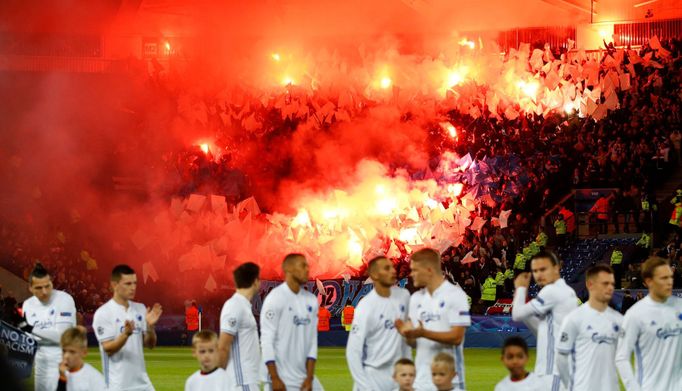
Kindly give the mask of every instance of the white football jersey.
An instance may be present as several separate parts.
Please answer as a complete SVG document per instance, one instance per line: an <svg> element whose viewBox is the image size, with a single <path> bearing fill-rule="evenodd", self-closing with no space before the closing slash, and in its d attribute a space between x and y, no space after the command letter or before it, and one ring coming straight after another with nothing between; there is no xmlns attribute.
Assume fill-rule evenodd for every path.
<svg viewBox="0 0 682 391"><path fill-rule="evenodd" d="M605 391L619 391L618 377L615 365L615 356L618 339L622 333L623 315L608 307L602 312L595 310L587 302L567 315L563 323L557 348L559 353L569 355L570 366L569 370L571 381L569 389L576 391L600 390Z"/></svg>
<svg viewBox="0 0 682 391"><path fill-rule="evenodd" d="M100 372L89 364L86 362L82 368L75 372L66 372L67 384L67 391L82 391L105 390L106 388L104 377Z"/></svg>
<svg viewBox="0 0 682 391"><path fill-rule="evenodd" d="M412 294L409 305L409 317L415 328L420 320L425 329L435 331L449 331L454 326L468 327L471 323L468 300L466 295L462 289L446 280L431 295L425 287ZM463 350L464 340L459 346L449 346L424 338L418 338L415 361L416 371L416 378L413 387L418 390L430 390L435 389L431 377L431 363L435 355L441 352L449 353L454 357L457 375L453 380L453 386L460 390L465 390L465 379Z"/></svg>
<svg viewBox="0 0 682 391"><path fill-rule="evenodd" d="M95 311L92 327L99 342L102 361L103 374L109 390L115 391L124 390L154 390L146 370L144 355L144 335L147 331L146 316L146 308L143 304L130 301L127 309L111 299ZM134 329L133 334L129 336L124 346L116 353L110 356L103 350L102 342L110 341L123 333L125 320L134 321Z"/></svg>
<svg viewBox="0 0 682 391"><path fill-rule="evenodd" d="M543 382L539 381L538 377L531 372L525 379L518 381L512 381L510 375L507 376L496 385L494 391L549 391L544 386Z"/></svg>
<svg viewBox="0 0 682 391"><path fill-rule="evenodd" d="M633 305L625 314L623 326L624 335L619 342L616 357L616 365L627 390L660 391L682 390L682 299L674 296L669 297L664 303L657 302L646 296ZM630 361L633 350L635 354L635 366L636 376L632 371Z"/></svg>
<svg viewBox="0 0 682 391"><path fill-rule="evenodd" d="M232 390L226 385L227 377L226 370L221 368L217 368L209 373L202 373L201 371L197 371L188 378L185 384L185 391L219 391Z"/></svg>
<svg viewBox="0 0 682 391"><path fill-rule="evenodd" d="M371 391L387 390L397 386L392 378L394 363L401 358L409 358L411 351L404 338L399 334L394 324L396 319L406 320L410 297L409 292L405 289L392 286L389 297L382 297L373 290L360 300L355 310L346 350L347 362L354 381L356 390Z"/></svg>
<svg viewBox="0 0 682 391"><path fill-rule="evenodd" d="M556 281L543 287L535 298L526 304L531 308L534 314L539 320L537 335L535 374L539 376L549 376L558 375L555 366L555 348L559 340L559 332L564 319L569 313L578 307L578 300L574 290L561 278ZM522 295L525 302L526 289L518 287L514 295Z"/></svg>
<svg viewBox="0 0 682 391"><path fill-rule="evenodd" d="M251 302L241 294L235 293L223 306L220 317L220 331L234 336L230 350L229 361L226 370L229 386L241 386L259 383L260 368L262 364L257 324L253 314Z"/></svg>
<svg viewBox="0 0 682 391"><path fill-rule="evenodd" d="M53 290L50 298L47 303L42 303L37 297L33 296L25 301L22 306L23 312L28 324L33 327L32 334L38 336L38 342L39 348L46 347L53 347L61 352L59 347L61 335L65 330L76 326L76 309L74 300L68 293L58 290Z"/></svg>
<svg viewBox="0 0 682 391"><path fill-rule="evenodd" d="M275 362L278 374L287 387L300 387L307 375L306 367L308 359L317 360L317 324L319 307L316 297L302 287L298 293L294 293L285 282L270 291L263 302L260 319L262 355L265 363Z"/></svg>

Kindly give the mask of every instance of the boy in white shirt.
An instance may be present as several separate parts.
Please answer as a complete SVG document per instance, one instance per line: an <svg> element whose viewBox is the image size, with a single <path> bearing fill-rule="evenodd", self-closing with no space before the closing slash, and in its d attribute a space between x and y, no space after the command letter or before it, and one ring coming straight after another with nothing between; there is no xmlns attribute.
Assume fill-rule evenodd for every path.
<svg viewBox="0 0 682 391"><path fill-rule="evenodd" d="M62 351L62 360L59 366L59 382L56 391L81 391L104 390L106 387L103 375L89 364L83 362L87 354L87 331L83 326L78 326L67 330L62 334L60 342Z"/></svg>
<svg viewBox="0 0 682 391"><path fill-rule="evenodd" d="M198 361L200 365L200 370L192 374L187 380L185 384L185 391L218 391L231 390L231 388L227 388L227 379L225 370L219 367L220 356L218 346L218 338L215 332L208 330L201 330L194 335L192 339L192 354ZM250 391L257 391L257 388ZM248 391L247 387L243 390Z"/></svg>
<svg viewBox="0 0 682 391"><path fill-rule="evenodd" d="M453 356L444 352L439 352L434 358L431 365L432 382L438 391L450 391L454 390L453 381L456 375L455 366L455 360Z"/></svg>
<svg viewBox="0 0 682 391"><path fill-rule="evenodd" d="M494 391L546 391L542 384L539 380L532 372L528 372L525 367L528 362L528 347L524 339L518 336L514 336L506 339L503 345L501 361L510 374L497 384Z"/></svg>
<svg viewBox="0 0 682 391"><path fill-rule="evenodd" d="M402 358L395 363L394 368L394 372L393 377L394 381L398 384L398 388L394 391L414 391L413 385L416 375L416 370L415 365L413 361L407 358Z"/></svg>

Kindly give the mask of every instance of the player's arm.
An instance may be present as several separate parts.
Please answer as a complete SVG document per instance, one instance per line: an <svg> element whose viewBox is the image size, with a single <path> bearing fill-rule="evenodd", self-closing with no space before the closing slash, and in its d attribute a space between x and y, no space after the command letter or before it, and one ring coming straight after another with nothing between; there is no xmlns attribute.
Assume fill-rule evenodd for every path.
<svg viewBox="0 0 682 391"><path fill-rule="evenodd" d="M634 317L632 313L627 313L625 317L623 325L624 335L622 335L618 342L615 360L615 364L624 385L627 391L640 391L641 389L635 378L631 364L631 358L639 337L639 329L637 320Z"/></svg>
<svg viewBox="0 0 682 391"><path fill-rule="evenodd" d="M219 366L224 369L226 369L229 362L231 346L234 340L234 336L226 332L221 331L219 339Z"/></svg>
<svg viewBox="0 0 682 391"><path fill-rule="evenodd" d="M144 342L145 347L152 349L156 346L157 342L157 336L155 330L155 326L160 318L162 311L162 307L159 303L155 303L152 308L147 308L147 313L145 317Z"/></svg>
<svg viewBox="0 0 682 391"><path fill-rule="evenodd" d="M571 354L575 354L574 349L579 329L573 319L572 313L571 315L570 313L563 323L560 334L560 340L556 349L557 353L557 368L562 382L565 387L568 388L570 383L571 372L570 368L569 357Z"/></svg>
<svg viewBox="0 0 682 391"><path fill-rule="evenodd" d="M311 304L315 310L312 316L313 321L311 323L308 327L309 335L308 337L311 342L310 350L308 351L306 363L306 378L301 388L302 391L308 390L312 391L314 376L315 366L317 358L318 342L318 332L317 330L319 318L319 305L317 302L316 298L312 298Z"/></svg>
<svg viewBox="0 0 682 391"><path fill-rule="evenodd" d="M350 332L348 338L346 350L346 356L348 367L351 373L356 389L361 390L373 390L368 377L364 369L363 360L363 353L367 330L367 323L361 306L359 306L355 313Z"/></svg>
<svg viewBox="0 0 682 391"><path fill-rule="evenodd" d="M268 296L264 300L260 318L261 328L261 347L263 359L266 364L267 370L272 382L272 390L276 391L285 389L282 381L278 373L275 360L276 356L275 351L275 344L281 312L277 307L276 298Z"/></svg>
<svg viewBox="0 0 682 391"><path fill-rule="evenodd" d="M134 330L134 325L132 321L127 320L124 324L123 331L115 337L109 337L105 336L102 338L98 335L98 338L103 349L106 353L110 356L116 353L121 350ZM97 334L100 334L100 326L96 326L96 324L93 320L93 328L95 328Z"/></svg>
<svg viewBox="0 0 682 391"><path fill-rule="evenodd" d="M466 329L466 326L453 326L447 331L434 331L425 329L420 320L419 326L406 332L412 338L425 338L443 344L455 346L460 345L463 341Z"/></svg>

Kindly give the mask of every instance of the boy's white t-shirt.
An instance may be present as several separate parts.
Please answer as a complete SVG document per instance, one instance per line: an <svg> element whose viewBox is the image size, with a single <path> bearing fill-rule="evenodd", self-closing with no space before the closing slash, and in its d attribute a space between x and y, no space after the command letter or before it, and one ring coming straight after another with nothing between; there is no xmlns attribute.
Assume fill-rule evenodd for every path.
<svg viewBox="0 0 682 391"><path fill-rule="evenodd" d="M106 385L103 375L99 371L89 364L85 363L82 368L74 372L66 372L67 384L67 391L83 391L106 390Z"/></svg>

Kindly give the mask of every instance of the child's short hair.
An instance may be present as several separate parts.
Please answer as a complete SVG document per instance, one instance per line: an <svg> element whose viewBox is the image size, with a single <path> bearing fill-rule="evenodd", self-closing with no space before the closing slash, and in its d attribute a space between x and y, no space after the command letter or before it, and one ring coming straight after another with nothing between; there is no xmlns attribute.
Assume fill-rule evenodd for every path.
<svg viewBox="0 0 682 391"><path fill-rule="evenodd" d="M433 364L444 364L448 366L454 371L455 369L455 360L453 356L449 354L444 352L440 352L433 358L432 363Z"/></svg>
<svg viewBox="0 0 682 391"><path fill-rule="evenodd" d="M80 327L75 327L65 330L62 335L60 339L60 343L61 347L72 346L76 345L77 347L87 348L87 335L85 331Z"/></svg>
<svg viewBox="0 0 682 391"><path fill-rule="evenodd" d="M502 355L504 355L506 349L511 346L515 346L521 348L527 356L528 354L528 346L526 342L522 337L517 336L513 336L506 339L502 347Z"/></svg>
<svg viewBox="0 0 682 391"><path fill-rule="evenodd" d="M407 358L402 358L398 360L397 360L394 365L394 368L398 366L399 365L405 365L412 366L414 367L415 365L413 361Z"/></svg>
<svg viewBox="0 0 682 391"><path fill-rule="evenodd" d="M193 338L192 339L192 347L196 347L196 344L201 343L213 342L215 341L217 343L218 338L216 333L214 331L210 330L201 330L194 334Z"/></svg>

